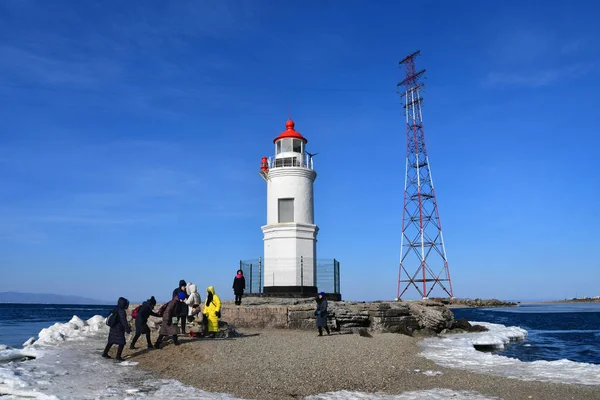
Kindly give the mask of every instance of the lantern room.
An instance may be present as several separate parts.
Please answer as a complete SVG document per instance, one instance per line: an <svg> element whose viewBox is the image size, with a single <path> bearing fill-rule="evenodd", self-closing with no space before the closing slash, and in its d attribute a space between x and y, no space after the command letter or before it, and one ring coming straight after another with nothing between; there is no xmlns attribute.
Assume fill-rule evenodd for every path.
<svg viewBox="0 0 600 400"><path fill-rule="evenodd" d="M307 141L299 132L295 131L295 124L291 119L286 122L286 130L283 132L273 141L275 145L275 158L271 166L272 167L299 167L312 168L311 163L305 152L305 148Z"/></svg>

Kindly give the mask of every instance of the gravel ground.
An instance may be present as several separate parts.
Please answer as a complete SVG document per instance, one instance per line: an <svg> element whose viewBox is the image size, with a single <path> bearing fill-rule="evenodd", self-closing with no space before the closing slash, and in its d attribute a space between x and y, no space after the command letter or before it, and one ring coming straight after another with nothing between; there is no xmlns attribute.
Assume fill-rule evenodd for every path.
<svg viewBox="0 0 600 400"><path fill-rule="evenodd" d="M244 331L242 337L226 339L194 339L181 337L182 346L169 345L160 350L125 350L124 355L158 377L176 379L186 384L208 391L230 393L238 397L261 400L295 399L314 394L341 390L397 394L407 391L441 388L476 391L484 395L507 399L561 399L600 399L600 386L571 385L524 381L443 368L419 356L418 339L396 334L374 334L370 337L363 337L356 334L318 337L316 332L284 330ZM143 336L137 345L146 347Z"/></svg>

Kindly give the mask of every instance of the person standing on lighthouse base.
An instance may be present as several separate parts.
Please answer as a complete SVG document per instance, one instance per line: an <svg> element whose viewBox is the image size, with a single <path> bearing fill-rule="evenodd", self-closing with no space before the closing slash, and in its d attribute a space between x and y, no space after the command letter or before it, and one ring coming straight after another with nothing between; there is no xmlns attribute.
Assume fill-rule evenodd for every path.
<svg viewBox="0 0 600 400"><path fill-rule="evenodd" d="M242 298L245 288L245 280L242 269L238 270L236 275L234 279L232 288L234 292L235 298L235 304L237 305L241 305Z"/></svg>

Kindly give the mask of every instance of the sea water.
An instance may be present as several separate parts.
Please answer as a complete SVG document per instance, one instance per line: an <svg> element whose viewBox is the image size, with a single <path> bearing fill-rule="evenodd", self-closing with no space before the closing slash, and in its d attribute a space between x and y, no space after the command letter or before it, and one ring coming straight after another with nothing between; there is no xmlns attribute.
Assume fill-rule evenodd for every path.
<svg viewBox="0 0 600 400"><path fill-rule="evenodd" d="M137 363L128 361L119 363L99 357L104 346L108 330L104 320L112 307L96 306L0 305L0 374L0 396L4 399L114 399L156 399L179 397L190 399L233 400L237 398L229 394L208 392L184 385L175 380L156 379L149 373L134 367ZM491 330L484 333L446 336L423 341L423 355L445 366L481 371L509 377L570 383L593 384L600 382L600 365L563 360L547 361L524 361L502 354L513 345L511 340L529 340L528 332L524 328L481 321ZM408 392L397 395L340 391L309 396L306 400L345 400L354 399L377 400L410 400L417 399L434 400L451 398L459 400L491 400L478 393L445 389L434 389ZM477 343L496 347L496 352L479 352L472 346ZM482 310L478 320L486 319L488 310ZM502 316L497 309L489 312Z"/></svg>
<svg viewBox="0 0 600 400"><path fill-rule="evenodd" d="M453 309L455 318L465 317L473 324L486 326L490 331L474 334L450 334L437 338L426 339L421 342L423 350L422 355L445 367L457 368L518 379L587 385L600 385L600 352L597 346L600 330L600 304L560 304L526 305L516 307L481 309Z"/></svg>
<svg viewBox="0 0 600 400"><path fill-rule="evenodd" d="M564 359L584 363L600 364L600 307L600 303L569 303L565 304L541 304L523 305L516 307L481 309L454 309L455 318L463 317L470 321L481 321L509 326L517 326L528 331L526 340L517 342L498 351L501 355L517 358L522 361L533 361L542 360L551 361Z"/></svg>
<svg viewBox="0 0 600 400"><path fill-rule="evenodd" d="M107 316L115 306L97 305L59 305L37 304L6 304L0 303L0 343L12 347L19 346L31 337L36 335L40 330L49 326L57 322L63 323L67 322L75 315L84 320L88 319L96 315Z"/></svg>

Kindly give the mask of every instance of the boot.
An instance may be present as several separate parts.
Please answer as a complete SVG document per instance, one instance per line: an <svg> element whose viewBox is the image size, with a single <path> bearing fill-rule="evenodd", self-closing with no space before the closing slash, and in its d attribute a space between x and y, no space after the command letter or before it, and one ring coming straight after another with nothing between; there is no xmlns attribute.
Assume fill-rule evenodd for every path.
<svg viewBox="0 0 600 400"><path fill-rule="evenodd" d="M145 335L146 340L147 344L147 348L150 349L154 349L154 346L152 344L150 334L148 331Z"/></svg>
<svg viewBox="0 0 600 400"><path fill-rule="evenodd" d="M133 350L136 349L135 344L137 340L137 336L136 338L135 336L130 344L129 349Z"/></svg>
<svg viewBox="0 0 600 400"><path fill-rule="evenodd" d="M103 350L102 357L104 358L111 359L109 358L113 358L108 355L109 350L113 346L108 344L105 347L104 352Z"/></svg>
<svg viewBox="0 0 600 400"><path fill-rule="evenodd" d="M115 360L120 362L125 360L122 357L122 352L124 348L124 345L119 345L118 347L117 354Z"/></svg>

